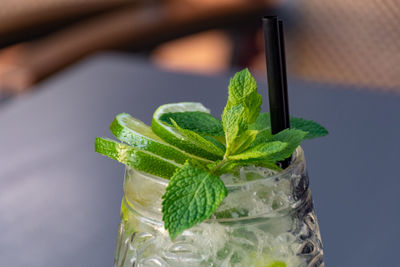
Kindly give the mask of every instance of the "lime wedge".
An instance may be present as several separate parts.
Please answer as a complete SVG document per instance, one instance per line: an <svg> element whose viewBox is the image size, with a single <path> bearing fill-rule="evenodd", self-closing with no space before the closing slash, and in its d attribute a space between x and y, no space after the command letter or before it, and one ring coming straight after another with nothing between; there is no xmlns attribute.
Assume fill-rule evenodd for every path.
<svg viewBox="0 0 400 267"><path fill-rule="evenodd" d="M107 138L101 138L97 137L95 141L95 151L101 154L111 158L136 169L150 174L169 179L181 165L173 161L166 159L147 151L143 151L131 146L121 143L115 141Z"/></svg>
<svg viewBox="0 0 400 267"><path fill-rule="evenodd" d="M175 103L167 104L161 106L157 109L153 115L152 126L152 131L156 134L162 139L168 143L181 149L189 153L211 160L217 160L221 157L212 152L200 148L195 144L186 138L178 131L172 126L160 120L160 117L164 114L168 113L183 112L201 112L210 113L210 110L205 107L200 103L194 102L183 102L179 103Z"/></svg>
<svg viewBox="0 0 400 267"><path fill-rule="evenodd" d="M281 261L276 261L272 262L269 266L268 264L268 267L286 267L286 263L285 263Z"/></svg>
<svg viewBox="0 0 400 267"><path fill-rule="evenodd" d="M254 262L252 262L251 261L250 266L261 267L285 267L287 266L285 262L273 259L270 254L266 254L264 253L260 255L256 255L258 254L254 251L249 253L252 260L254 260Z"/></svg>
<svg viewBox="0 0 400 267"><path fill-rule="evenodd" d="M139 120L134 118L126 113L122 113L116 116L116 117L110 126L110 130L115 137L121 141L133 146L139 149L151 152L166 159L172 160L178 163L184 164L186 160L194 159L207 164L212 163L209 160L192 155L189 154L165 142L152 131L151 127Z"/></svg>

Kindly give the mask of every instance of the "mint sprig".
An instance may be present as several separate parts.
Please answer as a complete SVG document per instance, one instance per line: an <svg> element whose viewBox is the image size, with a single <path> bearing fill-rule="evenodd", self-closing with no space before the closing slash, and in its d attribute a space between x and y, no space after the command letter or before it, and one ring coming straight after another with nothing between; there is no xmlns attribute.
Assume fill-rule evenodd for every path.
<svg viewBox="0 0 400 267"><path fill-rule="evenodd" d="M308 133L306 135L303 139L311 139L324 136L328 134L328 131L321 125L315 122L316 121L301 119L303 118L290 117L290 120L291 128L302 130Z"/></svg>
<svg viewBox="0 0 400 267"><path fill-rule="evenodd" d="M200 148L213 154L218 157L220 157L225 154L224 153L223 149L222 149L216 145L195 132L193 131L181 128L172 118L171 122L176 129L189 141L194 145Z"/></svg>
<svg viewBox="0 0 400 267"><path fill-rule="evenodd" d="M173 112L163 114L160 118L160 120L166 123L170 124L172 118L181 128L185 129L190 130L203 135L216 136L224 136L224 132L221 121L211 115L212 114L196 111L198 112L177 112L171 113Z"/></svg>
<svg viewBox="0 0 400 267"><path fill-rule="evenodd" d="M247 130L244 132L235 139L231 146L231 150L225 153L225 157L228 157L228 155L234 155L246 150L254 141L259 133L259 131L255 130Z"/></svg>
<svg viewBox="0 0 400 267"><path fill-rule="evenodd" d="M225 140L227 148L225 156L236 154L246 149L254 140L256 138L257 132L253 131L247 131L250 123L251 124L255 122L260 112L260 107L262 103L262 98L257 92L257 85L247 68L237 73L231 80L228 87L229 91L228 101L222 115L222 123L225 134Z"/></svg>
<svg viewBox="0 0 400 267"><path fill-rule="evenodd" d="M296 129L301 130L307 133L304 139L311 139L324 136L328 134L328 131L321 125L314 121L310 120L307 120L300 118L290 116L290 129ZM269 113L260 113L255 122L249 125L249 129L264 130L270 131L271 128L270 115Z"/></svg>
<svg viewBox="0 0 400 267"><path fill-rule="evenodd" d="M307 132L301 131L303 130L293 129L286 129L272 136L272 140L277 141L283 142L287 144L287 146L282 149L282 150L271 155L271 159L270 162L274 162L283 160L291 156L296 149L301 143L303 139L305 139Z"/></svg>
<svg viewBox="0 0 400 267"><path fill-rule="evenodd" d="M270 117L268 113L260 113L262 98L257 92L257 85L247 68L233 75L228 87L228 99L220 120L207 113L209 110L199 103L187 102L163 105L157 109L154 115L151 128L143 123L125 114L120 114L117 121L112 125L111 130L122 143L102 138L96 138L95 151L141 171L167 178L171 177L162 201L162 210L165 229L169 232L171 239L175 238L186 229L190 228L208 218L214 213L227 194L227 190L219 175L224 173L235 172L241 167L251 165L259 166L279 171L282 169L276 163L290 157L303 140L323 136L329 133L325 128L313 121L290 117L291 129L286 129L274 135L271 134ZM280 267L280 261L273 264Z"/></svg>
<svg viewBox="0 0 400 267"><path fill-rule="evenodd" d="M248 126L246 118L245 111L244 107L240 104L225 109L222 115L222 122L225 133L226 153L227 154L235 153L233 152L238 149L235 144L242 134L247 130Z"/></svg>
<svg viewBox="0 0 400 267"><path fill-rule="evenodd" d="M171 239L174 239L186 229L190 228L211 216L225 197L227 195L227 191L221 179L217 176L200 168L197 168L187 162L184 166L179 169L172 177L166 189L166 192L163 196L162 207L164 226L169 233Z"/></svg>
<svg viewBox="0 0 400 267"><path fill-rule="evenodd" d="M229 93L227 104L225 109L229 109L233 106L241 104L244 108L246 115L247 123L249 124L254 122L258 116L261 109L262 99L261 95L257 93L257 85L255 80L252 76L247 68L237 73L231 78L230 83L228 87Z"/></svg>
<svg viewBox="0 0 400 267"><path fill-rule="evenodd" d="M188 162L173 175L166 189L162 204L163 220L172 240L187 229L209 218L226 196L227 192L223 182L219 177L224 173L233 171L243 166L250 165L260 166L276 170L281 170L276 163L290 157L303 139L318 137L327 134L326 129L314 122L296 118L291 118L292 129L287 129L275 135L271 133L269 113L260 113L260 108L262 101L261 97L257 92L257 85L247 68L235 74L236 75L230 80L228 101L221 116L221 121L208 114L200 112L182 112L163 114L162 120L171 124L187 139L201 148L214 154L219 158L212 163L204 164L194 161Z"/></svg>
<svg viewBox="0 0 400 267"><path fill-rule="evenodd" d="M277 154L281 154L288 145L287 143L278 141L273 141L271 142L263 143L249 149L239 154L233 155L228 157L229 160L238 161L244 160L242 161L255 160L259 161L262 160L266 160L270 162L274 162Z"/></svg>

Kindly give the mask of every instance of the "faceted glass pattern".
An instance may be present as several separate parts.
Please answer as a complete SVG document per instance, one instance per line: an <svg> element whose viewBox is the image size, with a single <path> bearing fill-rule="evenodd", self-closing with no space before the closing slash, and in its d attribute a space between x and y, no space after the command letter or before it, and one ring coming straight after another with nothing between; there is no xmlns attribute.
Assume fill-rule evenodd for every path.
<svg viewBox="0 0 400 267"><path fill-rule="evenodd" d="M226 174L221 176L228 190L228 195L218 209L208 220L185 231L172 242L163 226L161 218L161 197L164 193L168 180L146 174L127 167L124 185L124 195L121 206L121 221L116 244L114 267L168 267L199 267L203 266L230 267L250 266L261 267L323 267L323 252L319 229L314 210L302 148L298 148L295 153L293 163L287 168L278 174L259 167L246 167L234 174Z"/></svg>

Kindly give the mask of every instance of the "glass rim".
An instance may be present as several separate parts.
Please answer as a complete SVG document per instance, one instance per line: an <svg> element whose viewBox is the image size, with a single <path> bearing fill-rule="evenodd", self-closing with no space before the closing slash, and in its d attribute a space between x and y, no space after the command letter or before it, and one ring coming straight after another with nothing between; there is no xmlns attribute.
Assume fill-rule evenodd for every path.
<svg viewBox="0 0 400 267"><path fill-rule="evenodd" d="M245 181L237 183L229 184L225 184L226 189L232 188L241 187L250 185L264 181L269 180L275 179L280 177L284 177L291 173L293 169L294 169L300 164L305 161L304 160L304 152L300 145L298 146L292 156L292 161L290 165L286 168L276 174L257 179L249 181ZM145 177L148 179L153 180L158 183L162 184L166 187L168 184L170 180L154 175L144 172L140 171L126 165L126 169L130 169L140 173Z"/></svg>

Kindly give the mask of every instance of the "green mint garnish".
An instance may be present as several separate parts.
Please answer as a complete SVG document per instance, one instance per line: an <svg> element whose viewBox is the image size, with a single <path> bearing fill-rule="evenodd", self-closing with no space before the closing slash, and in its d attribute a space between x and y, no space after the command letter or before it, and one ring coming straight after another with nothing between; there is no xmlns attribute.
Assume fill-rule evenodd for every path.
<svg viewBox="0 0 400 267"><path fill-rule="evenodd" d="M226 150L227 154L232 154L235 149L234 145L236 140L242 133L246 131L248 127L244 107L240 104L228 108L226 107L222 115L223 126L225 133L225 141L227 149Z"/></svg>
<svg viewBox="0 0 400 267"><path fill-rule="evenodd" d="M220 139L223 137L216 137L205 135L201 135L204 139L212 143L219 148L225 153L226 148L224 144L222 143L224 143L224 139Z"/></svg>
<svg viewBox="0 0 400 267"><path fill-rule="evenodd" d="M308 131L297 129L287 129L275 135L271 134L269 113L260 113L260 108L262 101L261 97L257 92L257 84L247 69L246 69L238 73L230 80L228 101L222 115L222 127L224 134L224 139L221 138L220 130L216 131L220 124L219 120L204 112L180 112L164 114L160 119L171 124L188 140L199 147L220 157L212 163L204 165L192 161L186 164L173 176L164 196L163 207L163 218L166 228L173 239L180 233L209 217L216 209L227 193L223 183L219 176L224 173L230 172L242 166L251 165L261 166L276 170L280 170L276 163L291 156L294 151L311 131L313 137L317 135L315 129L322 133L321 129L308 121L295 119L295 126ZM205 130L208 124L214 130ZM211 196L209 190L214 190ZM215 192L220 192L218 197Z"/></svg>
<svg viewBox="0 0 400 267"><path fill-rule="evenodd" d="M127 144L101 138L96 138L96 151L139 170L166 178L170 181L163 196L162 207L164 225L172 240L185 230L203 221L212 215L226 196L227 190L219 175L230 172L236 172L241 167L249 165L259 166L279 171L278 162L290 157L303 140L323 136L328 133L325 128L313 121L290 117L291 129L286 129L274 135L271 132L269 113L260 113L262 98L257 92L257 85L247 68L234 75L228 86L229 92L228 99L220 120L209 114L209 110L200 103L192 102L185 102L162 105L154 113L151 128L127 114L119 114L110 128L116 138ZM285 266L284 262L274 262L271 267Z"/></svg>
<svg viewBox="0 0 400 267"><path fill-rule="evenodd" d="M181 134L181 135L185 137L185 139L189 141L196 146L215 155L219 157L221 157L224 155L224 151L219 147L214 144L214 143L209 141L200 135L193 131L181 128L173 119L170 119L172 124Z"/></svg>
<svg viewBox="0 0 400 267"><path fill-rule="evenodd" d="M324 136L328 134L328 131L324 127L317 123L311 120L307 120L300 118L292 117L291 115L290 120L290 129L298 129L308 133L303 139L311 139ZM253 129L260 130L267 129L270 131L270 113L261 113L257 118L255 123L249 125L249 129Z"/></svg>
<svg viewBox="0 0 400 267"><path fill-rule="evenodd" d="M290 120L291 128L302 130L308 133L307 134L304 138L305 139L311 139L324 136L328 134L328 132L324 127L317 123L311 120L307 120L300 118L290 117Z"/></svg>
<svg viewBox="0 0 400 267"><path fill-rule="evenodd" d="M224 136L224 132L221 121L211 115L211 114L203 112L170 112L162 115L159 120L170 124L172 118L181 128L193 131L200 134L214 136Z"/></svg>
<svg viewBox="0 0 400 267"><path fill-rule="evenodd" d="M183 167L178 170L172 177L166 189L166 192L163 196L162 208L164 225L169 232L171 239L174 239L186 229L190 228L211 216L228 193L227 192L223 182L219 177L199 168L195 167L187 162Z"/></svg>
<svg viewBox="0 0 400 267"><path fill-rule="evenodd" d="M258 131L254 130L247 130L241 134L236 138L235 139L231 146L231 150L227 152L226 151L225 157L228 157L228 155L234 155L240 153L248 148L254 141L259 133Z"/></svg>
<svg viewBox="0 0 400 267"><path fill-rule="evenodd" d="M248 160L258 161L265 160L269 162L275 162L276 156L284 151L288 144L283 142L277 141L273 141L271 142L263 143L249 149L239 154L233 155L228 157L229 160L239 161L243 160L244 161L250 161Z"/></svg>
<svg viewBox="0 0 400 267"><path fill-rule="evenodd" d="M229 88L229 94L227 104L222 115L222 122L225 133L225 140L227 148L225 156L232 155L239 153L249 147L256 137L258 131L247 131L250 123L251 124L255 122L259 114L262 101L261 95L257 94L257 85L254 79L251 75L247 68L235 74L235 75L230 81Z"/></svg>
<svg viewBox="0 0 400 267"><path fill-rule="evenodd" d="M255 80L252 76L247 68L237 73L231 78L229 86L228 85L229 93L228 101L225 109L229 109L233 106L240 104L244 107L244 110L246 114L247 123L249 124L254 122L258 116L260 112L262 101L261 95L257 93L257 85Z"/></svg>
<svg viewBox="0 0 400 267"><path fill-rule="evenodd" d="M272 140L277 141L284 142L288 145L285 148L271 156L273 162L282 160L291 156L295 150L301 143L301 142L305 137L307 133L301 130L295 129L286 129L272 136Z"/></svg>
<svg viewBox="0 0 400 267"><path fill-rule="evenodd" d="M249 129L261 130L270 129L271 122L270 121L270 114L266 112L261 112L258 117L257 117L255 122L249 125Z"/></svg>

